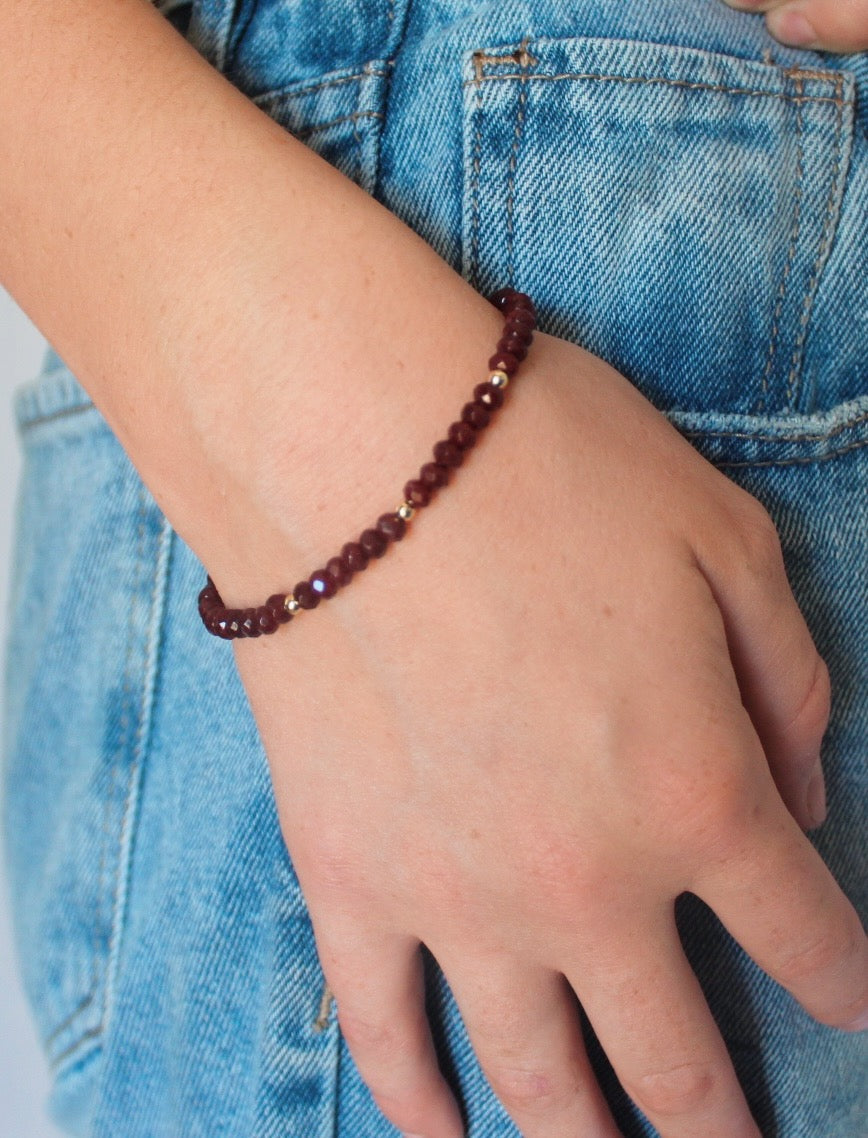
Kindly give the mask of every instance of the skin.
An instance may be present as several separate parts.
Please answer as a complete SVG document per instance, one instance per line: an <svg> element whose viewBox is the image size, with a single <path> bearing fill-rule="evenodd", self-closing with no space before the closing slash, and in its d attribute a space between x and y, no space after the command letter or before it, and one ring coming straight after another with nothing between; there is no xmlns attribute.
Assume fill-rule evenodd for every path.
<svg viewBox="0 0 868 1138"><path fill-rule="evenodd" d="M730 1060L675 933L673 900L686 889L701 896L759 964L824 1024L852 1030L868 1015L868 945L857 915L802 831L824 817L819 749L829 716L830 677L789 588L777 533L765 508L702 458L625 378L575 345L538 332L504 408L435 505L417 515L404 542L333 599L273 636L234 644L235 659L269 758L282 829L310 909L323 970L336 997L340 1027L377 1104L401 1131L431 1138L459 1138L464 1125L436 1062L422 1000L420 942L432 950L450 982L486 1075L526 1138L613 1138L617 1133L582 1050L576 1000L581 1001L626 1088L665 1138L757 1138ZM0 275L91 394L176 529L209 568L228 605L252 603L293 584L386 508L470 395L503 319L411 229L277 125L215 71L143 0L18 0L0 14Z"/></svg>
<svg viewBox="0 0 868 1138"><path fill-rule="evenodd" d="M843 53L861 51L868 48L868 0L724 0L732 7L746 12L765 13L768 31L783 43L794 46Z"/></svg>

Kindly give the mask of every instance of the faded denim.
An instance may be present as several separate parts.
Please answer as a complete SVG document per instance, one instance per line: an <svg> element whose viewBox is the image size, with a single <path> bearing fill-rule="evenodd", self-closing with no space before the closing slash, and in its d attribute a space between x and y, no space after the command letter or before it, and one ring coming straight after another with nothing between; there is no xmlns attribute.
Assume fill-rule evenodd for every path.
<svg viewBox="0 0 868 1138"><path fill-rule="evenodd" d="M783 48L767 35L761 19L703 0L196 0L163 8L204 57L262 108L406 221L481 292L510 283L535 297L541 329L583 344L622 371L712 463L764 503L778 527L791 586L832 676L833 710L823 747L830 817L812 839L864 919L868 913L866 810L868 717L868 56L823 56ZM170 527L64 361L49 349L40 374L18 392L16 406L24 449L6 676L8 707L4 752L6 854L23 976L54 1078L51 1109L63 1128L89 1138L386 1138L396 1132L376 1110L339 1033L333 1004L323 1031L315 1028L323 984L307 910L280 833L265 760L229 651L204 633L194 606L204 569ZM854 1138L868 1134L868 1040L821 1026L746 958L701 902L679 901L679 925L765 1138ZM426 953L429 1012L444 1070L467 1111L470 1138L518 1138L478 1067L452 996L434 960ZM625 1098L591 1037L594 1064L626 1138L656 1133Z"/></svg>

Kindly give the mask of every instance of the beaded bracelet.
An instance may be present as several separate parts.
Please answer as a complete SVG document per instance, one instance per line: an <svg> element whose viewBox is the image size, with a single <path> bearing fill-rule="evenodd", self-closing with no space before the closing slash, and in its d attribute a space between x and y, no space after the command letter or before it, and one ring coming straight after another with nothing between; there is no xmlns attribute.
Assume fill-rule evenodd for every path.
<svg viewBox="0 0 868 1138"><path fill-rule="evenodd" d="M221 638L257 637L275 632L279 626L288 622L302 610L315 608L321 600L332 596L373 558L382 556L390 544L401 539L416 510L429 504L433 493L449 481L452 470L462 463L465 452L475 445L479 434L489 423L493 412L503 405L504 390L527 354L536 322L535 308L530 297L511 288L503 288L487 298L505 314L505 325L494 355L488 360L489 378L474 388L472 401L465 404L459 420L451 424L447 437L433 446L434 461L422 465L418 478L408 481L404 488L404 498L395 511L381 515L373 527L365 529L357 540L346 543L340 552L288 594L275 593L260 607L241 609L226 609L211 576L199 595L199 614L208 631Z"/></svg>

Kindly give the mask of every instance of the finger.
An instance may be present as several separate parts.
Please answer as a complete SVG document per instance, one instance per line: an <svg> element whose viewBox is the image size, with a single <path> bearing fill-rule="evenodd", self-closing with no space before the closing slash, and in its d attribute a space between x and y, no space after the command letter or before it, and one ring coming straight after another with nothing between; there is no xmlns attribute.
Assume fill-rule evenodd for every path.
<svg viewBox="0 0 868 1138"><path fill-rule="evenodd" d="M604 969L589 970L584 954L582 964L565 970L625 1091L665 1138L760 1138L726 1048L697 979L686 958L678 936L673 903L640 925L634 914L629 927L619 931L611 924L605 945L598 947L598 959L607 961ZM632 955L622 957L627 945Z"/></svg>
<svg viewBox="0 0 868 1138"><path fill-rule="evenodd" d="M868 1026L868 942L855 909L838 886L827 866L784 808L770 781L765 795L741 821L732 820L725 844L717 841L714 858L690 887L713 909L728 930L763 970L790 991L812 1017L828 1025L855 1031Z"/></svg>
<svg viewBox="0 0 868 1138"><path fill-rule="evenodd" d="M770 33L783 43L792 46L844 53L860 51L868 47L868 3L864 0L765 0L759 3L752 0L724 0L732 6L743 10L768 13L766 21Z"/></svg>
<svg viewBox="0 0 868 1138"><path fill-rule="evenodd" d="M454 962L432 948L455 996L475 1052L492 1089L525 1138L620 1138L587 1058L574 996L560 973L541 967L520 966L503 952L492 959L462 957Z"/></svg>
<svg viewBox="0 0 868 1138"><path fill-rule="evenodd" d="M825 788L820 755L822 739L829 721L832 688L827 665L818 653L809 628L791 590L776 529L770 517L756 499L750 498L737 528L738 539L721 533L705 539L715 543L713 548L697 549L698 562L723 618L729 652L745 708L758 735L780 795L797 821L806 829L823 822L826 812Z"/></svg>
<svg viewBox="0 0 868 1138"><path fill-rule="evenodd" d="M439 1068L424 1004L424 975L418 939L402 936L374 935L357 927L339 928L333 924L327 932L315 922L317 949L325 977L334 996L339 1026L360 1074L382 1113L403 1133L431 1138L463 1138L464 1128L459 1108Z"/></svg>

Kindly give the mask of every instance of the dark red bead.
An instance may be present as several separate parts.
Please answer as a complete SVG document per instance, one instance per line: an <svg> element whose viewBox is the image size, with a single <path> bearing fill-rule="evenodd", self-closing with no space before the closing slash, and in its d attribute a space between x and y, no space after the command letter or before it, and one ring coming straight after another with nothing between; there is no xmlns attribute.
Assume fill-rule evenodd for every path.
<svg viewBox="0 0 868 1138"><path fill-rule="evenodd" d="M475 401L482 403L487 407L491 409L497 409L501 407L504 401L504 393L503 389L495 386L488 382L482 382L475 387L473 393Z"/></svg>
<svg viewBox="0 0 868 1138"><path fill-rule="evenodd" d="M229 630L230 620L229 615L222 615L216 619L208 626L210 631L215 635L223 639L232 639L235 635Z"/></svg>
<svg viewBox="0 0 868 1138"><path fill-rule="evenodd" d="M311 574L309 581L311 586L321 599L325 599L334 596L338 588L337 583L327 569L320 569Z"/></svg>
<svg viewBox="0 0 868 1138"><path fill-rule="evenodd" d="M436 489L446 485L449 481L450 477L450 469L438 463L430 462L423 465L420 470L419 476L419 480L427 485L432 489Z"/></svg>
<svg viewBox="0 0 868 1138"><path fill-rule="evenodd" d="M511 312L520 309L526 310L530 312L534 315L536 314L535 306L531 298L527 294L513 290L511 295L506 303L506 311Z"/></svg>
<svg viewBox="0 0 868 1138"><path fill-rule="evenodd" d="M461 465L463 461L464 454L460 446L453 441L446 439L437 442L433 448L433 453L435 462L447 466L453 467Z"/></svg>
<svg viewBox="0 0 868 1138"><path fill-rule="evenodd" d="M377 520L376 527L390 542L401 540L405 534L406 530L406 521L396 513L392 512L381 515Z"/></svg>
<svg viewBox="0 0 868 1138"><path fill-rule="evenodd" d="M292 618L292 614L288 612L285 607L286 594L274 594L267 599L266 606L272 613L279 624L288 623Z"/></svg>
<svg viewBox="0 0 868 1138"><path fill-rule="evenodd" d="M462 420L470 424L474 429L479 430L487 426L490 421L491 415L490 409L482 403L477 401L473 401L464 405L461 415Z"/></svg>
<svg viewBox="0 0 868 1138"><path fill-rule="evenodd" d="M343 563L346 568L351 574L365 569L369 561L369 556L358 542L348 542L342 548L340 556Z"/></svg>
<svg viewBox="0 0 868 1138"><path fill-rule="evenodd" d="M363 531L359 538L359 543L366 554L370 557L380 557L385 553L389 543L387 538L380 530L373 528L368 528Z"/></svg>
<svg viewBox="0 0 868 1138"><path fill-rule="evenodd" d="M236 609L226 609L225 614L227 622L227 630L229 634L229 638L237 638L244 635L242 624L244 616L242 610Z"/></svg>
<svg viewBox="0 0 868 1138"><path fill-rule="evenodd" d="M518 331L524 334L531 334L536 323L534 314L525 309L517 309L508 314L505 321L503 335L511 335Z"/></svg>
<svg viewBox="0 0 868 1138"><path fill-rule="evenodd" d="M509 287L505 287L490 295L488 299L496 307L503 310L508 306L515 294L515 290Z"/></svg>
<svg viewBox="0 0 868 1138"><path fill-rule="evenodd" d="M298 583L293 590L293 595L299 605L303 609L314 609L320 602L321 596L312 586L309 580L305 580Z"/></svg>
<svg viewBox="0 0 868 1138"><path fill-rule="evenodd" d="M352 573L346 566L342 557L338 556L334 556L327 561L326 569L335 581L338 587L342 587L349 583L352 578Z"/></svg>
<svg viewBox="0 0 868 1138"><path fill-rule="evenodd" d="M242 618L240 623L241 635L248 637L255 638L261 636L261 631L258 625L258 615L256 609L252 608L242 610Z"/></svg>
<svg viewBox="0 0 868 1138"><path fill-rule="evenodd" d="M527 355L527 345L523 339L512 335L508 335L501 338L496 345L497 352L505 352L514 356L518 361L522 361Z"/></svg>
<svg viewBox="0 0 868 1138"><path fill-rule="evenodd" d="M429 504L432 491L430 486L423 481L419 480L411 480L405 485L403 493L405 500L415 507L420 508Z"/></svg>
<svg viewBox="0 0 868 1138"><path fill-rule="evenodd" d="M473 446L477 440L477 431L471 424L462 420L451 423L449 430L449 439L463 450L467 450Z"/></svg>
<svg viewBox="0 0 868 1138"><path fill-rule="evenodd" d="M488 367L493 370L500 370L505 371L508 376L512 376L517 370L519 361L512 355L506 352L497 352L488 360Z"/></svg>
<svg viewBox="0 0 868 1138"><path fill-rule="evenodd" d="M259 607L256 611L257 626L262 634L272 634L278 627L279 623L274 613L267 604Z"/></svg>

